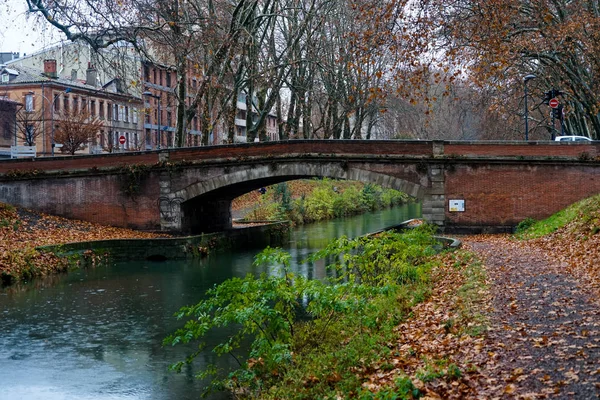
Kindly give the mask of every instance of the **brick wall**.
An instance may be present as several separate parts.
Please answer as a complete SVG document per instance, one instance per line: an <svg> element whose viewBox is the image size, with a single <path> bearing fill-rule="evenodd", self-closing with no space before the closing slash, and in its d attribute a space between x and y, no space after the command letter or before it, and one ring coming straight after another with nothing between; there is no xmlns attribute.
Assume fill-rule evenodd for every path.
<svg viewBox="0 0 600 400"><path fill-rule="evenodd" d="M449 231L470 227L469 231L478 231L477 227L504 227L508 230L526 218L543 219L573 203L596 194L600 193L600 165L596 163L585 163L566 165L560 164L527 162L519 164L458 164L446 170L445 174L446 194L446 226ZM465 200L465 212L449 212L448 201L453 199Z"/></svg>
<svg viewBox="0 0 600 400"><path fill-rule="evenodd" d="M428 188L431 184L426 172L433 166L444 168L444 181L439 183L440 209L445 202L445 221L448 228L473 228L491 226L510 229L527 217L544 218L572 203L600 192L600 163L596 161L600 153L597 144L541 142L500 142L354 141L342 140L338 141L294 141L178 149L150 152L0 161L0 201L68 217L117 226L148 230L160 230L161 218L158 204L161 194L159 169L154 170L142 180L137 196L128 196L123 189L125 175L118 171L124 165L158 165L159 158L174 164L184 160L192 165L181 164L182 169L166 167L162 170L170 176L168 184L170 192L183 190L199 182L212 178L226 177L228 173L268 165L273 162L302 164L308 162L325 164L345 162L347 167L395 177ZM236 187L221 187L217 195L226 198L236 191L253 190L252 186L269 184L270 176L262 176L251 182L238 182ZM466 208L465 212L449 212L447 200L464 199ZM30 173L16 179L14 173L34 170L49 172L34 176Z"/></svg>

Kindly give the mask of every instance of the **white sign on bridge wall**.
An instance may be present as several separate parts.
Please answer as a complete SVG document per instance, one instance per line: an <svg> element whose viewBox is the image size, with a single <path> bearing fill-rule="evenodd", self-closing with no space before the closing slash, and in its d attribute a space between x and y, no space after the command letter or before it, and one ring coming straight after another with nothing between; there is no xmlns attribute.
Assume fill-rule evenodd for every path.
<svg viewBox="0 0 600 400"><path fill-rule="evenodd" d="M465 210L465 201L463 200L449 200L449 211L452 212L464 212Z"/></svg>

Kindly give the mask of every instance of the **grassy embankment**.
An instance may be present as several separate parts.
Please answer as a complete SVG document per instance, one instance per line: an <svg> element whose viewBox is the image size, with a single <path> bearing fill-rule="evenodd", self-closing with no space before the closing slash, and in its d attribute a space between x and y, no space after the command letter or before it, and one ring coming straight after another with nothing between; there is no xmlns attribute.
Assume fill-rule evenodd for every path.
<svg viewBox="0 0 600 400"><path fill-rule="evenodd" d="M313 179L311 180L299 180L273 185L266 188L266 193L261 195L256 191L244 195L233 201L232 206L233 210L249 209L243 219L256 221L281 220L288 220L295 224L303 224L364 213L370 211L382 209L406 203L410 200L409 196L401 192L391 189L383 188L377 185L353 181L345 181L326 179Z"/></svg>
<svg viewBox="0 0 600 400"><path fill-rule="evenodd" d="M484 340L487 329L487 294L485 272L476 255L462 249L451 253L432 254L431 232L424 228L403 235L388 233L371 238L339 239L314 257L333 260L329 268L333 279L327 282L314 282L292 274L286 269L289 255L268 248L256 261L272 260L283 266L281 276L249 277L227 281L208 293L208 300L181 310L180 317L189 321L186 327L165 340L171 344L201 339L203 333L215 327L233 324L241 324L240 336L231 338L212 350L219 354L233 354L241 336L255 337L249 358L230 374L208 369L201 376L217 372L211 389L232 391L242 398L303 398L411 399L429 395L458 398L462 395L473 395L470 382L482 378L478 373L475 360ZM594 275L600 247L600 195L578 203L543 221L524 221L513 240L530 240Z"/></svg>

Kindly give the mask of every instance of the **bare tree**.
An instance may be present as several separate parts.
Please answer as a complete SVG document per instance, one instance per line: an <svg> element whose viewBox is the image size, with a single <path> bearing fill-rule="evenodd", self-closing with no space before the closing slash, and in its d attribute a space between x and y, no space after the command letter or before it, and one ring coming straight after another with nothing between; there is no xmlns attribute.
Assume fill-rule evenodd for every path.
<svg viewBox="0 0 600 400"><path fill-rule="evenodd" d="M57 123L55 134L55 141L62 144L61 151L74 155L77 151L85 149L87 145L103 126L103 121L94 116L92 116L86 111L78 112L65 112Z"/></svg>
<svg viewBox="0 0 600 400"><path fill-rule="evenodd" d="M41 111L27 111L22 108L17 114L17 138L27 146L35 146L37 138L42 134L42 130L40 127L42 120L42 116Z"/></svg>

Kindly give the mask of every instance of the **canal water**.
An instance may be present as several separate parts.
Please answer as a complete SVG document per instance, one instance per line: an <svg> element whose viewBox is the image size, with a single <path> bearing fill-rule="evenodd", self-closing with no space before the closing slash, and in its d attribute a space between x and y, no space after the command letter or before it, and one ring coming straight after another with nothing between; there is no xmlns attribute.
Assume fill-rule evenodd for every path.
<svg viewBox="0 0 600 400"><path fill-rule="evenodd" d="M104 267L90 268L35 281L29 284L0 290L0 400L117 400L132 399L175 400L198 399L203 383L194 378L194 374L206 364L216 362L224 368L233 367L233 359L226 357L217 358L210 352L201 353L196 363L179 374L167 370L169 365L186 357L193 347L162 347L162 340L182 324L172 316L181 306L194 304L201 299L206 289L231 277L241 277L249 273L269 272L268 267L252 267L253 258L259 250L215 253L201 260L156 262L142 261L120 263ZM290 243L283 247L291 253L294 272L317 278L325 275L324 265L302 263L307 255L325 246L329 240L343 235L353 237L382 229L421 215L420 204L410 204L401 207L295 228L292 233ZM206 339L208 344L215 343L229 332L221 331ZM226 399L226 394L214 394L209 399Z"/></svg>

